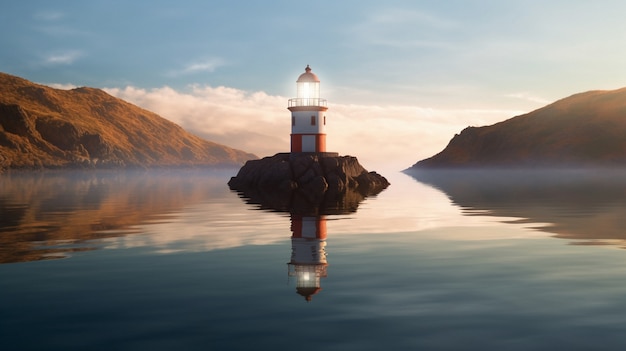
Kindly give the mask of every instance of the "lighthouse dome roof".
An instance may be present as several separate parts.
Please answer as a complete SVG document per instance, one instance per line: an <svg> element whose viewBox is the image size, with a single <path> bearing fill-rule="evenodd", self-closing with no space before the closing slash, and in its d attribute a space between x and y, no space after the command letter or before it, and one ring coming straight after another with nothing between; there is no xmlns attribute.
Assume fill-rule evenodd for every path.
<svg viewBox="0 0 626 351"><path fill-rule="evenodd" d="M320 82L319 78L315 74L311 72L311 69L308 64L305 69L305 73L301 74L298 79L297 82Z"/></svg>
<svg viewBox="0 0 626 351"><path fill-rule="evenodd" d="M310 301L312 300L312 296L316 294L323 289L315 287L298 287L300 288L296 288L297 293L305 298L306 301Z"/></svg>

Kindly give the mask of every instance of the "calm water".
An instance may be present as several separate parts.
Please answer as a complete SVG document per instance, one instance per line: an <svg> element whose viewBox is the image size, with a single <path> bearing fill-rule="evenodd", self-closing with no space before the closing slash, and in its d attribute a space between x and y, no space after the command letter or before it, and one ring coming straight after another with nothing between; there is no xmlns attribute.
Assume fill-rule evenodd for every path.
<svg viewBox="0 0 626 351"><path fill-rule="evenodd" d="M455 177L438 174L421 175L418 180L400 173L384 173L393 184L387 190L360 203L357 209L335 215L307 216L260 209L261 205L248 203L227 188L226 182L233 172L197 172L43 174L0 177L0 350L528 350L624 350L626 344L626 177L623 173L565 172L550 174L467 174Z"/></svg>

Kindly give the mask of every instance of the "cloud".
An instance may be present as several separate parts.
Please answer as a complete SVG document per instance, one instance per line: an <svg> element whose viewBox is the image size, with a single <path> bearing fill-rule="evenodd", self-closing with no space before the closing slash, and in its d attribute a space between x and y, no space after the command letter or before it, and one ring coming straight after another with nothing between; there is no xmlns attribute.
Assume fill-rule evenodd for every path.
<svg viewBox="0 0 626 351"><path fill-rule="evenodd" d="M168 76L179 76L191 74L196 74L201 72L205 72L212 73L218 68L227 64L226 61L220 58L211 58L206 60L193 62L187 64L180 69L169 72Z"/></svg>
<svg viewBox="0 0 626 351"><path fill-rule="evenodd" d="M377 11L367 16L353 27L352 34L354 38L359 38L361 42L371 45L387 46L399 49L421 48L434 49L450 49L455 48L449 40L442 40L439 33L456 30L459 26L456 22L426 12L394 8L385 8Z"/></svg>
<svg viewBox="0 0 626 351"><path fill-rule="evenodd" d="M539 97L527 92L520 92L516 93L513 93L505 95L505 97L513 98L543 104L548 104L553 102L554 101L550 100Z"/></svg>
<svg viewBox="0 0 626 351"><path fill-rule="evenodd" d="M129 86L122 88L104 89L111 94L154 112L180 125L187 130L212 141L255 153L260 156L283 151L289 147L289 113L286 109L286 98L270 96L263 92L248 93L242 90L220 86L216 87L194 85L184 92L165 87L147 90Z"/></svg>
<svg viewBox="0 0 626 351"><path fill-rule="evenodd" d="M44 65L68 65L74 63L78 59L84 56L83 52L76 50L71 50L67 51L61 51L48 54L44 56L43 61Z"/></svg>
<svg viewBox="0 0 626 351"><path fill-rule="evenodd" d="M425 27L440 29L452 29L457 27L458 25L455 21L437 16L427 12L395 8L386 8L373 13L369 18L369 24L388 25L405 25Z"/></svg>
<svg viewBox="0 0 626 351"><path fill-rule="evenodd" d="M48 21L52 22L60 20L65 17L65 13L64 13L60 11L49 10L47 11L42 11L36 12L33 16L35 19L39 20Z"/></svg>
<svg viewBox="0 0 626 351"><path fill-rule="evenodd" d="M51 87L56 89L65 90L69 90L77 88L77 86L73 84L69 83L64 83L66 84L60 83L48 83L50 84L43 83L43 84Z"/></svg>
<svg viewBox="0 0 626 351"><path fill-rule="evenodd" d="M33 24L33 29L45 35L56 38L77 37L84 37L93 36L92 32L82 29L77 29L67 25L64 20L67 16L65 12L50 10L48 11L44 11L36 12L32 17L36 20Z"/></svg>
<svg viewBox="0 0 626 351"><path fill-rule="evenodd" d="M369 105L330 103L327 115L327 149L345 155L357 156L367 169L392 168L396 170L406 168L421 159L429 157L442 150L453 136L467 126L478 126L492 124L522 113L524 111L486 109L445 109L403 105ZM206 139L257 154L261 157L289 151L290 113L286 108L288 97L268 95L264 92L250 92L222 86L217 87L193 85L186 91L178 91L166 86L148 90L131 86L105 89L108 93L151 111L180 125L187 130Z"/></svg>
<svg viewBox="0 0 626 351"><path fill-rule="evenodd" d="M213 72L218 67L224 64L223 60L217 58L215 59L211 59L203 62L188 64L183 70L184 73L193 73L206 71L207 72Z"/></svg>

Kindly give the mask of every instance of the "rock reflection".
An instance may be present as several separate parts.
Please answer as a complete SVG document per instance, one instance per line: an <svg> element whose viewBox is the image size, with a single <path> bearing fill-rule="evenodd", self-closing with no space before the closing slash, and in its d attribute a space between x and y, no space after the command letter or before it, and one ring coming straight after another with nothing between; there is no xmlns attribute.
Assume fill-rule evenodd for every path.
<svg viewBox="0 0 626 351"><path fill-rule="evenodd" d="M446 193L453 203L462 208L466 215L480 215L519 218L518 223L536 223L539 230L554 234L554 237L572 240L575 245L618 245L626 248L626 170L589 169L585 170L534 170L530 171L514 170L425 170L409 174L419 181L430 185Z"/></svg>
<svg viewBox="0 0 626 351"><path fill-rule="evenodd" d="M326 256L327 216L342 215L356 212L359 205L366 197L377 195L381 190L366 194L351 189L338 193L328 193L322 198L313 198L297 191L278 192L269 190L257 189L248 189L244 192L237 192L246 203L254 205L263 210L275 212L286 212L290 214L291 224L291 258L288 264L288 276L295 279L296 291L299 295L303 296L307 302L311 301L313 296L322 290L321 279L327 277L328 262Z"/></svg>

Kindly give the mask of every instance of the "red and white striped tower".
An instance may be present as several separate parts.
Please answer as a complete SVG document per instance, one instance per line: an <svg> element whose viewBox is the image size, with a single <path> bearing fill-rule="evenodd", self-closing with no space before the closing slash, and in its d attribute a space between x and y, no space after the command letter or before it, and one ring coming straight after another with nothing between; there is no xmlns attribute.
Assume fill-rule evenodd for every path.
<svg viewBox="0 0 626 351"><path fill-rule="evenodd" d="M306 301L311 301L313 295L317 293L321 290L321 285L320 280L327 276L327 264L325 247L326 245L326 218L323 216L306 216L291 214L292 248L291 260L288 264L288 276L292 277L296 277L296 292L305 297Z"/></svg>
<svg viewBox="0 0 626 351"><path fill-rule="evenodd" d="M291 153L314 152L326 152L326 136L325 132L326 118L325 112L328 110L326 100L320 98L320 79L312 72L308 64L304 73L300 75L297 81L297 97L289 99L288 108L291 112L292 121L291 138Z"/></svg>

